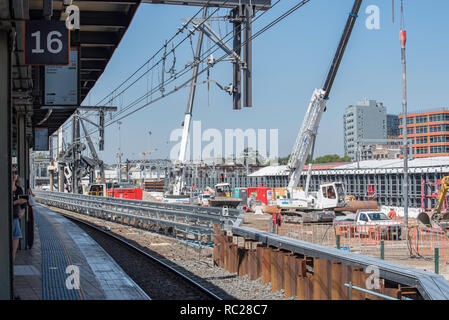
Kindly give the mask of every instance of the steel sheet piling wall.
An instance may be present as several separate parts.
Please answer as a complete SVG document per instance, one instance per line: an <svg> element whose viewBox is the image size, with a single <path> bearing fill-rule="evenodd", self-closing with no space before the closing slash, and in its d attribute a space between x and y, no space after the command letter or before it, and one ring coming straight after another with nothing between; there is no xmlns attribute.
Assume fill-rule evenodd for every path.
<svg viewBox="0 0 449 320"><path fill-rule="evenodd" d="M276 292L284 289L284 298L295 297L300 300L379 300L384 298L352 288L346 288L349 283L353 286L366 289L371 273L365 272L364 267L357 265L349 265L337 260L307 256L284 249L265 245L253 239L249 239L239 236L226 236L226 232L214 227L215 233L214 237L215 245L213 260L220 266L232 273L237 273L240 278L246 274L251 281L261 278L263 284L271 284L271 291ZM417 287L402 287L400 283L390 283L389 288L385 288L385 279L379 279L380 288L367 290L400 299L403 295L421 298ZM221 263L223 258L229 262ZM391 288L392 284L398 288Z"/></svg>

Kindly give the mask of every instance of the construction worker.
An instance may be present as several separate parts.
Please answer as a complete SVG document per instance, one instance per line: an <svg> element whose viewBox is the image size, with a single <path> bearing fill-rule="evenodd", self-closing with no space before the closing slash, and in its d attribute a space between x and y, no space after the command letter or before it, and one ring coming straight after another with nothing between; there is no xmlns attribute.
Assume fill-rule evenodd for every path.
<svg viewBox="0 0 449 320"><path fill-rule="evenodd" d="M280 211L278 211L276 219L276 224L280 227L281 227L282 221L282 217Z"/></svg>
<svg viewBox="0 0 449 320"><path fill-rule="evenodd" d="M277 216L276 212L273 212L272 216L271 227L272 228L271 231L272 233L276 233L276 218Z"/></svg>
<svg viewBox="0 0 449 320"><path fill-rule="evenodd" d="M272 215L272 220L273 232L277 233L278 235L279 231L279 227L281 227L282 221L282 217L280 211L276 212L275 211Z"/></svg>
<svg viewBox="0 0 449 320"><path fill-rule="evenodd" d="M394 212L393 208L391 208L388 214L388 218L389 216L392 220L396 220L397 215L395 211Z"/></svg>

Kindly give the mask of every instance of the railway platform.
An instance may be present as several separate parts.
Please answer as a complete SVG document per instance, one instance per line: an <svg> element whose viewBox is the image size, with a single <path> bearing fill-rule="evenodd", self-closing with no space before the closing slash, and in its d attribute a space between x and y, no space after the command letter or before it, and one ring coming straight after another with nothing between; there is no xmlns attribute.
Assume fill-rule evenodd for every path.
<svg viewBox="0 0 449 320"><path fill-rule="evenodd" d="M102 247L74 223L58 213L41 206L34 206L34 243L32 249L18 250L14 267L14 295L19 296L21 300L146 300L150 299L145 293L121 268Z"/></svg>

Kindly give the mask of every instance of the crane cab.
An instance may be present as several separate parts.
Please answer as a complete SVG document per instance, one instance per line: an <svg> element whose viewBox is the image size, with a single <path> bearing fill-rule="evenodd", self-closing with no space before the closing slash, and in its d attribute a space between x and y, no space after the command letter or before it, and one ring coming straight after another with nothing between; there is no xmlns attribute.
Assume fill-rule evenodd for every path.
<svg viewBox="0 0 449 320"><path fill-rule="evenodd" d="M88 195L101 196L113 196L113 191L114 189L119 187L118 183L113 183L109 182L107 183L93 183L89 185L87 189L87 193Z"/></svg>
<svg viewBox="0 0 449 320"><path fill-rule="evenodd" d="M215 185L215 195L218 197L231 197L232 191L229 183L220 183Z"/></svg>
<svg viewBox="0 0 449 320"><path fill-rule="evenodd" d="M320 185L320 188L317 194L318 205L320 209L327 209L341 207L345 206L345 201L346 193L342 183L338 182L329 183Z"/></svg>
<svg viewBox="0 0 449 320"><path fill-rule="evenodd" d="M94 183L96 184L90 184L88 187L87 193L88 195L101 196L106 196L107 188L106 189L106 184L98 183Z"/></svg>

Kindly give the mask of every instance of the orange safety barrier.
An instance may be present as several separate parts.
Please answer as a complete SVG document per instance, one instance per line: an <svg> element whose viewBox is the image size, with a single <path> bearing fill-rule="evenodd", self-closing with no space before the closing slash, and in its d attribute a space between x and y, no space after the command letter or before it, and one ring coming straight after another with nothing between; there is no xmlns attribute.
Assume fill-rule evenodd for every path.
<svg viewBox="0 0 449 320"><path fill-rule="evenodd" d="M367 245L379 245L382 240L387 241L391 241L400 240L403 233L403 226L399 225L346 225L342 224L335 226L336 231L336 235L340 235L340 242L342 246L346 243L350 244L357 242Z"/></svg>
<svg viewBox="0 0 449 320"><path fill-rule="evenodd" d="M443 258L442 260L446 265L449 261L449 236L448 232L443 230L439 228L421 227L411 227L409 230L409 249L411 254L420 256L429 257L434 257L435 249L438 248L439 250L439 255Z"/></svg>
<svg viewBox="0 0 449 320"><path fill-rule="evenodd" d="M279 232L279 235L288 237L304 241L325 245L331 246L335 245L335 236L332 224L321 224L316 223L312 224L288 225L284 225L278 228Z"/></svg>
<svg viewBox="0 0 449 320"><path fill-rule="evenodd" d="M435 249L439 248L439 256L442 263L449 264L449 231L445 231L439 228L433 228L418 226L411 224L407 227L403 224L393 225L366 225L344 224L302 224L298 225L284 225L278 228L279 235L326 246L335 247L337 243L337 236L340 236L340 244L341 248L347 248L353 251L365 254L377 256L381 246L382 241L390 256L406 255L420 256L432 259L435 257Z"/></svg>
<svg viewBox="0 0 449 320"><path fill-rule="evenodd" d="M335 224L301 224L296 226L286 225L279 228L279 234L285 236L322 245L335 246L337 241L337 236L340 236L340 245L343 247L349 247L354 244L361 247L368 246L378 246L382 240L387 241L397 241L405 238L404 229L402 225L375 225Z"/></svg>

